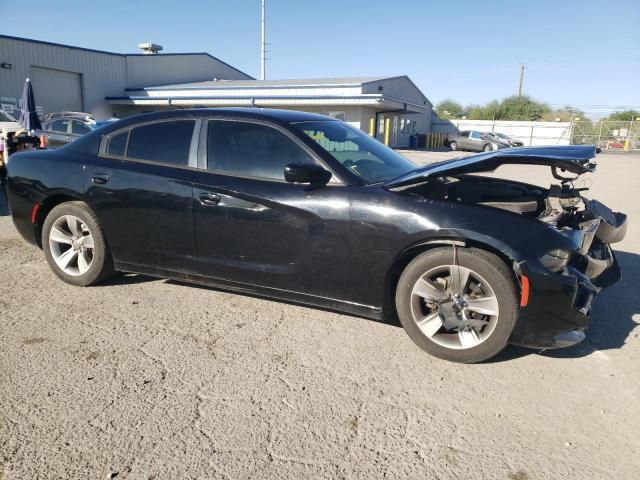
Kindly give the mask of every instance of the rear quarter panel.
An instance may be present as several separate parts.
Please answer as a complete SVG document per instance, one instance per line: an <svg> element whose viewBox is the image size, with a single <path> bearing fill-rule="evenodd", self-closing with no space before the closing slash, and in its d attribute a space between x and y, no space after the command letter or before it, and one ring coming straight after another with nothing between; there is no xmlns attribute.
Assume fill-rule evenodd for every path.
<svg viewBox="0 0 640 480"><path fill-rule="evenodd" d="M80 199L83 195L83 164L85 160L81 152L63 149L54 151L44 150L38 151L17 153L11 156L7 168L7 194L10 210L15 226L23 237L30 243L38 244L38 235L40 225L32 223L31 218L35 204L43 205L47 199L55 195L64 195Z"/></svg>

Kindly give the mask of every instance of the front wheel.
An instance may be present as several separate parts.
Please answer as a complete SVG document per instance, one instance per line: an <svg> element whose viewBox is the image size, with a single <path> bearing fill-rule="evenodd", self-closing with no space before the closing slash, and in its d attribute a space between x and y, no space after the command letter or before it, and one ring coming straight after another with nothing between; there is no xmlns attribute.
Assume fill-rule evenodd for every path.
<svg viewBox="0 0 640 480"><path fill-rule="evenodd" d="M486 144L483 149L484 152L489 152L494 150L494 146L491 144Z"/></svg>
<svg viewBox="0 0 640 480"><path fill-rule="evenodd" d="M517 293L510 270L498 257L483 250L472 248L461 248L452 246L430 250L418 256L406 267L399 280L396 292L396 309L401 323L411 339L421 348L436 357L455 362L468 363L480 362L489 359L504 349L515 324L518 313Z"/></svg>
<svg viewBox="0 0 640 480"><path fill-rule="evenodd" d="M92 210L84 202L74 201L60 204L51 210L44 221L42 232L42 245L45 257L50 267L58 277L68 283L78 286L90 286L105 280L114 274L113 261L104 235L96 217Z"/></svg>

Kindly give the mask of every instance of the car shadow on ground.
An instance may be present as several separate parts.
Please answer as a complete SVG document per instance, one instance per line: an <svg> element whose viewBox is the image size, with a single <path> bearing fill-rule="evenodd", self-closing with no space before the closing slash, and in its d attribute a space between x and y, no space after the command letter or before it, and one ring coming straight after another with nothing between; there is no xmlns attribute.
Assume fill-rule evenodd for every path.
<svg viewBox="0 0 640 480"><path fill-rule="evenodd" d="M536 354L554 358L578 358L587 356L596 351L603 351L622 348L630 334L639 335L633 331L640 324L640 319L634 320L633 315L640 315L640 298L636 294L637 287L634 283L634 279L640 278L640 255L627 252L615 252L622 271L622 279L616 284L603 291L594 303L591 324L586 332L587 338L582 342L572 347L562 349L541 351L510 345L502 352L485 363L498 363ZM332 309L313 307L298 303L268 298L258 295L230 292L234 294L265 299L281 303L303 306L329 312L345 314ZM392 314L381 320L375 320L365 317L351 315L359 319L379 322L402 328L396 315ZM230 293L228 290L201 285L196 285L176 280L167 280L169 283Z"/></svg>
<svg viewBox="0 0 640 480"><path fill-rule="evenodd" d="M633 315L640 315L640 298L636 293L637 286L633 284L634 279L640 278L640 255L627 252L615 252L622 271L622 280L602 292L594 303L591 324L586 333L586 340L574 346L562 349L540 351L510 345L502 352L485 363L498 363L536 354L559 359L586 357L594 352L621 348L630 335L639 335L633 331L640 324L640 319L634 320ZM301 306L334 313L346 314L335 309L312 307L301 303L281 300L248 293L239 293L215 287L170 279L164 279L167 283L263 299L274 302ZM122 274L102 286L134 284L162 280L157 278L136 274ZM350 314L360 320L374 321L402 328L395 314L385 316L384 320L375 320L365 317Z"/></svg>

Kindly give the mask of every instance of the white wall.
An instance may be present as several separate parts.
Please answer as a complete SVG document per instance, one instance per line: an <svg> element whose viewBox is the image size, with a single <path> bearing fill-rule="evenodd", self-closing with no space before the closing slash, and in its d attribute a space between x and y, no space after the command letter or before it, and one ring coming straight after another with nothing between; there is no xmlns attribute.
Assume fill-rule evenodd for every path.
<svg viewBox="0 0 640 480"><path fill-rule="evenodd" d="M525 146L556 145L569 145L571 138L571 122L546 122L524 121L503 121L481 120L434 120L431 125L432 132L437 133L453 133L459 130L475 130L485 132L496 132L503 133L523 142Z"/></svg>

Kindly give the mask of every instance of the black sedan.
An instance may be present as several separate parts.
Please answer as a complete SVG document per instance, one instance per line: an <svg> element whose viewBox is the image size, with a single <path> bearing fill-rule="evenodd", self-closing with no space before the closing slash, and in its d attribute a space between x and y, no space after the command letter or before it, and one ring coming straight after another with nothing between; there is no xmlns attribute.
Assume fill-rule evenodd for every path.
<svg viewBox="0 0 640 480"><path fill-rule="evenodd" d="M41 247L56 276L73 285L89 286L106 280L119 271L178 279L381 319L396 315L414 343L437 357L460 362L477 362L493 357L509 343L543 349L571 345L583 339L594 295L621 277L610 243L623 239L627 217L581 195L581 189L573 188L573 177L595 170L595 147L518 148L491 152L419 167L354 127L328 117L300 112L256 109L196 109L153 113L132 117L105 126L58 150L17 153L8 162L8 198L15 225L26 240ZM550 166L556 181L549 189L523 183L475 175L514 163Z"/></svg>

